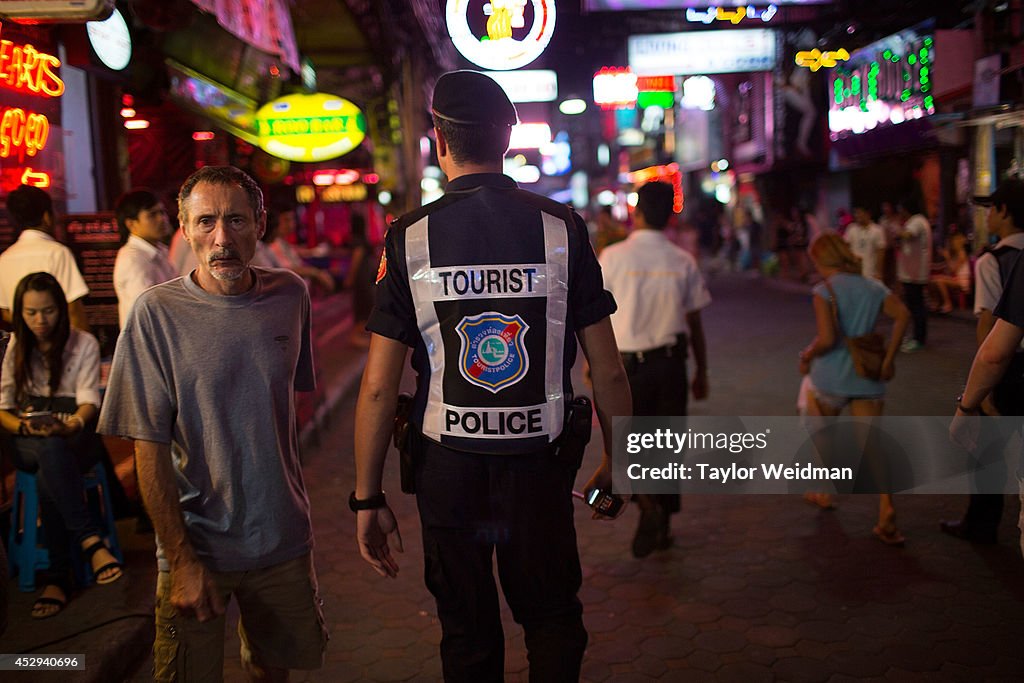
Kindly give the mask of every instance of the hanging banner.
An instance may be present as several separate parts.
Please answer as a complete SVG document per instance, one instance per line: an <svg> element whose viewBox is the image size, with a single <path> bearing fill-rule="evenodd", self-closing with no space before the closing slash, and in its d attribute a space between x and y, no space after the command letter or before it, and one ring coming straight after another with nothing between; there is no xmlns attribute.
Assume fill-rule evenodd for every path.
<svg viewBox="0 0 1024 683"><path fill-rule="evenodd" d="M256 119L259 146L271 155L292 161L308 162L321 161L338 157L348 153L362 142L366 133L366 119L362 111L352 102L331 94L317 93L312 95L300 94L289 95L270 102L258 110Z"/></svg>
<svg viewBox="0 0 1024 683"><path fill-rule="evenodd" d="M288 5L285 0L192 0L195 5L216 17L218 23L226 30L247 43L261 50L280 57L294 73L301 73L301 66L297 45Z"/></svg>

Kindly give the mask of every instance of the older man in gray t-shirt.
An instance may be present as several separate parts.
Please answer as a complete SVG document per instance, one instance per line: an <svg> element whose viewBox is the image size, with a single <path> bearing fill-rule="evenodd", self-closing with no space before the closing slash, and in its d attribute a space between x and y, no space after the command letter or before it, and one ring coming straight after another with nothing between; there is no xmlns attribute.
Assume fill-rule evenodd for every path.
<svg viewBox="0 0 1024 683"><path fill-rule="evenodd" d="M313 542L309 510L298 454L293 392L312 390L315 386L310 337L310 301L304 282L290 272L249 267L257 240L266 226L261 191L247 175L231 167L205 167L186 180L178 199L182 229L199 261L194 273L154 287L141 294L118 341L98 431L134 439L141 494L157 531L159 568L154 666L157 680L221 678L223 662L224 605L233 594L241 612L242 663L253 674L279 676L291 668L319 668L326 638L310 556Z"/></svg>

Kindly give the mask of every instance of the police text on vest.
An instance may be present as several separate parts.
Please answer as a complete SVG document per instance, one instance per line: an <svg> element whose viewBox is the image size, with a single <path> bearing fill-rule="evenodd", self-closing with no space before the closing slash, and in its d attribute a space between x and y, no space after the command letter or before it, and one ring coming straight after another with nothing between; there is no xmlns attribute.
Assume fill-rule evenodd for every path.
<svg viewBox="0 0 1024 683"><path fill-rule="evenodd" d="M497 409L493 408L488 409L478 408L470 409L445 406L444 433L451 436L482 438L521 437L546 434L542 407L535 406L529 407Z"/></svg>
<svg viewBox="0 0 1024 683"><path fill-rule="evenodd" d="M546 288L543 275L544 265L528 264L513 265L462 266L433 270L434 299L476 298L500 296L545 296Z"/></svg>

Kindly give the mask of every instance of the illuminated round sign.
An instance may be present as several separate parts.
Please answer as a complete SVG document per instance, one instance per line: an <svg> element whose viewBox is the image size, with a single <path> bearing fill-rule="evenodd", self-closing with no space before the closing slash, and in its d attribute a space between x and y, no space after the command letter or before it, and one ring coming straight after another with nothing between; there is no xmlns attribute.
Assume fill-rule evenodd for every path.
<svg viewBox="0 0 1024 683"><path fill-rule="evenodd" d="M364 113L351 102L337 96L324 93L310 94L295 94L282 97L263 106L257 113L258 145L271 155L292 161L307 162L327 160L346 154L360 144L365 137L366 123Z"/></svg>
<svg viewBox="0 0 1024 683"><path fill-rule="evenodd" d="M522 67L532 62L547 48L554 30L556 13L554 0L447 0L446 13L447 28L455 46L464 57L483 68L495 70L510 70ZM527 8L532 9L532 22L527 30Z"/></svg>
<svg viewBox="0 0 1024 683"><path fill-rule="evenodd" d="M113 70L118 71L125 69L129 64L132 53L132 42L128 27L123 17L118 10L114 9L112 14L106 20L87 22L86 27L88 38L96 55L104 65Z"/></svg>

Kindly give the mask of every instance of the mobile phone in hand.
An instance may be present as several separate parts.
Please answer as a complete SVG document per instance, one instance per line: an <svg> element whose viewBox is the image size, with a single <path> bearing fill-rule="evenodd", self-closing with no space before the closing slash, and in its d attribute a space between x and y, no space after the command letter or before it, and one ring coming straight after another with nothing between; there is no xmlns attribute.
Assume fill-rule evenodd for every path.
<svg viewBox="0 0 1024 683"><path fill-rule="evenodd" d="M596 488L592 489L586 496L573 490L573 495L585 501L596 513L606 517L614 518L618 515L623 505L623 499L601 489Z"/></svg>
<svg viewBox="0 0 1024 683"><path fill-rule="evenodd" d="M40 428L56 422L56 418L53 416L51 411L44 410L26 412L21 415L22 419L26 420L33 428Z"/></svg>

